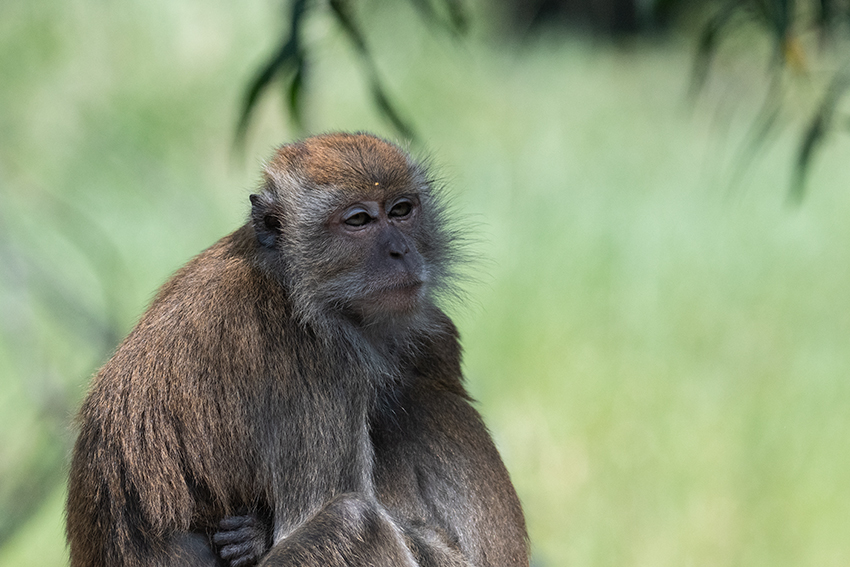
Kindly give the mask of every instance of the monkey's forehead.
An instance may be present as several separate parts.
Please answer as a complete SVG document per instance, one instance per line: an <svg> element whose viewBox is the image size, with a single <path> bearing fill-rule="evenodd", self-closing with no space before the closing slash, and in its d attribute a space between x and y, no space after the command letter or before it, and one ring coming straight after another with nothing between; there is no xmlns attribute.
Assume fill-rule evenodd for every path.
<svg viewBox="0 0 850 567"><path fill-rule="evenodd" d="M290 174L303 179L316 187L331 187L350 190L363 190L376 187L387 190L409 187L417 175L418 167L406 153L391 143L369 134L334 133L309 138L302 141L280 147L266 169L272 177Z"/></svg>

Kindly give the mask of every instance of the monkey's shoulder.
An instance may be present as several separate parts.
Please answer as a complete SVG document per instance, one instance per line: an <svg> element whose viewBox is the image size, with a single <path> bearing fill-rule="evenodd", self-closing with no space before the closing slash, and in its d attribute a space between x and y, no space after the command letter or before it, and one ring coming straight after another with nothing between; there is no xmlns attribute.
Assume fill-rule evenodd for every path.
<svg viewBox="0 0 850 567"><path fill-rule="evenodd" d="M281 362L268 360L269 342L284 340L289 330L284 327L291 318L288 300L280 285L259 270L245 241L244 230L240 229L207 249L179 269L159 291L150 306L98 375L96 383L106 381L115 386L117 381L172 386L203 377L229 376L235 378L260 373L258 365Z"/></svg>
<svg viewBox="0 0 850 567"><path fill-rule="evenodd" d="M285 320L291 310L288 298L279 282L258 266L255 247L245 226L223 238L185 264L161 287L151 305L140 321L139 328L160 331L166 329L219 329L219 335L232 326L249 325L264 316L268 319ZM246 337L257 333L259 329L242 329Z"/></svg>
<svg viewBox="0 0 850 567"><path fill-rule="evenodd" d="M252 241L247 227L243 227L223 238L193 258L177 271L160 289L151 306L152 311L163 304L182 308L190 314L207 316L211 313L239 308L243 303L256 300L260 296L272 294L279 288L258 266L256 248Z"/></svg>

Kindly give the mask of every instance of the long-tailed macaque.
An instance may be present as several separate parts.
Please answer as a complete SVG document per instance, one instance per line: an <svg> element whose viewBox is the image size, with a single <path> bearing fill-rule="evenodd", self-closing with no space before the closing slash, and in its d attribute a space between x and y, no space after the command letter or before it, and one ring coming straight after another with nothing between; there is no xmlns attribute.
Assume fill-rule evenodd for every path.
<svg viewBox="0 0 850 567"><path fill-rule="evenodd" d="M369 134L328 134L281 147L265 169L262 190L251 198L250 221L183 266L163 287L137 325L95 377L79 416L79 431L70 472L67 525L72 567L263 566L528 566L527 541L522 509L496 448L462 384L460 348L456 328L438 306L438 299L451 292L459 254L456 233L449 224L437 189L425 169L397 147Z"/></svg>

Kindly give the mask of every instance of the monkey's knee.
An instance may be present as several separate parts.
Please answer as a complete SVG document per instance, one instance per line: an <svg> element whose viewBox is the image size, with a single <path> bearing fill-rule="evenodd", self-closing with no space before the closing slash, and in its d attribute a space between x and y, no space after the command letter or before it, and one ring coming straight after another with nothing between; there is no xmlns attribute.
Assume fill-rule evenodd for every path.
<svg viewBox="0 0 850 567"><path fill-rule="evenodd" d="M385 538L397 531L396 527L386 512L375 502L353 493L348 493L339 495L327 503L321 513L325 520L338 525L343 532L351 534L356 534L365 541L377 538Z"/></svg>
<svg viewBox="0 0 850 567"><path fill-rule="evenodd" d="M322 513L337 518L347 524L354 525L360 523L365 518L373 513L374 505L355 493L345 493L335 497L325 505Z"/></svg>
<svg viewBox="0 0 850 567"><path fill-rule="evenodd" d="M356 494L350 493L337 496L330 501L310 520L275 546L261 563L262 567L344 567L413 567L417 565L400 531L379 504Z"/></svg>

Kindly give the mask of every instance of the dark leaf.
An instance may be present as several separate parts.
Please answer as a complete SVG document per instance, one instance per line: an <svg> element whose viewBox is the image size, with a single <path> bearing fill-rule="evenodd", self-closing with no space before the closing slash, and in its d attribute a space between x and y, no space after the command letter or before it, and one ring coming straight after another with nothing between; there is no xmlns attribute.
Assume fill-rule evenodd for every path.
<svg viewBox="0 0 850 567"><path fill-rule="evenodd" d="M834 76L821 104L809 123L798 151L798 156L795 164L793 180L789 197L797 203L803 198L805 190L805 183L812 160L834 121L834 116L838 105L850 87L850 64Z"/></svg>
<svg viewBox="0 0 850 567"><path fill-rule="evenodd" d="M444 8L447 15L446 17L441 16L430 0L410 0L411 4L418 10L427 24L439 26L457 35L463 35L467 32L469 23L467 14L465 8L460 0L443 0Z"/></svg>
<svg viewBox="0 0 850 567"><path fill-rule="evenodd" d="M819 27L824 30L828 29L833 23L835 15L834 5L832 0L820 0L818 19Z"/></svg>
<svg viewBox="0 0 850 567"><path fill-rule="evenodd" d="M289 85L287 99L289 112L297 127L301 130L303 122L301 109L302 109L301 99L303 83L305 71L305 63L303 59L299 59L298 63Z"/></svg>
<svg viewBox="0 0 850 567"><path fill-rule="evenodd" d="M292 41L287 41L278 52L262 69L258 75L250 85L244 97L236 133L237 140L240 144L244 139L250 119L260 95L264 92L276 76L287 67L295 56L295 46Z"/></svg>
<svg viewBox="0 0 850 567"><path fill-rule="evenodd" d="M456 34L465 35L469 28L469 18L466 10L463 4L460 0L445 0L446 7L449 15L449 22Z"/></svg>
<svg viewBox="0 0 850 567"><path fill-rule="evenodd" d="M735 154L735 163L732 178L732 184L736 183L742 176L748 166L752 163L759 151L763 147L779 121L780 114L782 109L782 76L781 69L777 69L773 76L772 81L759 111L745 136L742 149Z"/></svg>
<svg viewBox="0 0 850 567"><path fill-rule="evenodd" d="M734 21L734 17L746 9L744 3L733 0L723 5L706 24L700 32L691 77L690 94L693 98L704 86L711 64L715 56L721 36Z"/></svg>
<svg viewBox="0 0 850 567"><path fill-rule="evenodd" d="M389 121L396 130L404 137L411 140L416 139L415 132L411 126L400 117L394 106L390 101L380 82L376 80L372 80L371 89L374 101L380 111Z"/></svg>
<svg viewBox="0 0 850 567"><path fill-rule="evenodd" d="M260 96L269 86L275 78L288 71L295 69L296 75L301 74L303 77L303 62L304 58L300 38L300 32L306 13L306 0L295 0L292 7L290 33L283 41L280 47L271 58L262 68L260 72L250 85L245 94L236 131L236 145L241 145L246 134L249 122ZM294 114L296 119L301 118Z"/></svg>
<svg viewBox="0 0 850 567"><path fill-rule="evenodd" d="M371 61L371 57L368 51L364 37L358 26L355 24L348 0L330 0L329 4L334 15L342 28L360 55Z"/></svg>
<svg viewBox="0 0 850 567"><path fill-rule="evenodd" d="M415 138L413 128L403 120L388 96L379 75L375 61L368 48L363 34L353 18L348 0L330 0L331 9L338 22L360 56L363 65L369 81L370 89L374 103L380 112L401 135L407 138Z"/></svg>

